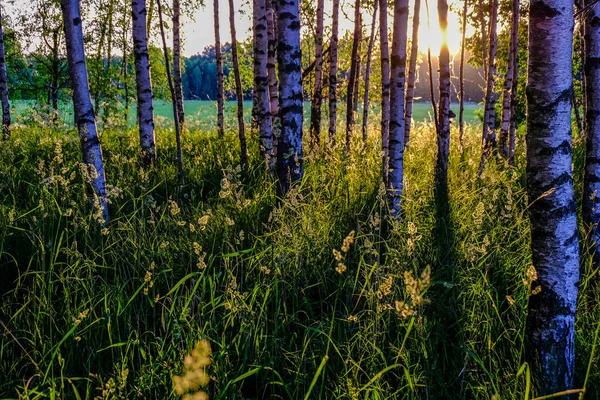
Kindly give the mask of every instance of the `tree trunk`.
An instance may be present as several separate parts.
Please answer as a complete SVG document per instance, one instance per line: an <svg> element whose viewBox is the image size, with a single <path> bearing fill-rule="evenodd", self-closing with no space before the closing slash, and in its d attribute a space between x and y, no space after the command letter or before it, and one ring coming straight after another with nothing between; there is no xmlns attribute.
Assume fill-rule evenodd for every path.
<svg viewBox="0 0 600 400"><path fill-rule="evenodd" d="M2 128L3 136L5 139L9 137L11 120L9 99L8 94L8 81L4 43L3 22L3 16L0 9L0 97L2 105Z"/></svg>
<svg viewBox="0 0 600 400"><path fill-rule="evenodd" d="M347 153L350 149L351 142L355 121L354 114L355 90L355 80L357 80L357 69L360 61L359 50L359 44L362 31L362 25L360 8L361 8L360 0L355 0L354 27L354 34L351 58L351 64L348 82L347 97L346 122L346 136L344 152Z"/></svg>
<svg viewBox="0 0 600 400"><path fill-rule="evenodd" d="M182 64L181 55L180 21L181 10L180 12L180 0L173 0L173 15L172 19L173 27L173 79L175 95L175 100L177 107L177 115L179 119L180 127L183 128L185 123L184 107L183 94L182 79L181 62Z"/></svg>
<svg viewBox="0 0 600 400"><path fill-rule="evenodd" d="M459 110L459 144L460 148L461 156L462 157L464 150L464 76L465 54L466 34L467 20L468 4L468 0L463 0L462 28L461 49L460 67L459 76L459 103L460 101Z"/></svg>
<svg viewBox="0 0 600 400"><path fill-rule="evenodd" d="M330 58L329 83L329 138L331 146L335 143L335 139L337 124L337 87L338 55L338 41L339 19L339 0L333 0L332 21L332 32Z"/></svg>
<svg viewBox="0 0 600 400"><path fill-rule="evenodd" d="M401 199L403 188L404 158L404 124L405 120L404 107L407 38L408 18L408 0L394 0L394 23L391 62L390 119L389 142L389 160L388 185L387 189L390 211L393 218L400 220L402 208Z"/></svg>
<svg viewBox="0 0 600 400"><path fill-rule="evenodd" d="M575 369L575 341L574 328L579 276L579 256L576 211L572 173L571 102L572 80L573 0L534 0L530 2L528 81L527 94L527 188L531 233L532 263L537 273L532 288L540 293L530 295L526 331L526 359L532 369L539 396L572 389Z"/></svg>
<svg viewBox="0 0 600 400"><path fill-rule="evenodd" d="M367 61L365 73L365 85L363 101L363 119L362 124L363 144L366 145L368 133L368 125L369 103L369 91L371 71L372 54L375 40L378 9L379 2L376 0L374 3L373 16L372 20L370 38L367 53Z"/></svg>
<svg viewBox="0 0 600 400"><path fill-rule="evenodd" d="M485 14L482 0L478 0L479 12L479 22L481 31L482 49L482 59L484 74L484 78L487 83L488 78L487 47L487 41L488 43L487 35L487 31L486 27Z"/></svg>
<svg viewBox="0 0 600 400"><path fill-rule="evenodd" d="M103 123L106 127L110 114L112 105L114 101L112 97L111 88L113 84L112 77L112 51L113 43L114 25L113 21L114 9L114 0L109 0L108 12L107 41L106 66L104 70L104 74L106 85L106 90L108 90L109 99L106 102L104 106L103 117Z"/></svg>
<svg viewBox="0 0 600 400"><path fill-rule="evenodd" d="M517 29L516 37L515 53L513 61L514 65L513 70L513 75L511 93L511 99L510 103L511 107L510 116L509 140L508 151L508 159L509 165L514 165L514 155L516 140L516 111L519 70L518 49L518 22L520 18L520 0L515 0L513 12L515 16Z"/></svg>
<svg viewBox="0 0 600 400"><path fill-rule="evenodd" d="M450 138L450 121L449 117L450 107L450 63L448 43L444 42L441 47L439 59L439 90L438 135L437 137L438 151L436 167L436 186L443 188L447 188L448 184L448 169ZM447 0L438 0L438 13L440 29L443 35L446 33L448 24L448 4Z"/></svg>
<svg viewBox="0 0 600 400"><path fill-rule="evenodd" d="M281 135L278 142L277 157L277 172L279 181L278 190L278 195L283 196L290 190L292 182L302 179L304 170L303 165L302 139L303 117L303 94L301 78L302 72L300 36L299 0L277 0L278 65L280 88L279 94L281 125Z"/></svg>
<svg viewBox="0 0 600 400"><path fill-rule="evenodd" d="M177 116L176 96L171 72L164 26L161 0L157 0L157 8L159 20L160 30L163 48L163 54L165 61L165 66L168 84L171 96L171 101L173 110L175 131L176 137L178 176L178 178L180 185L184 185L184 176L182 156L181 136L181 132L179 120Z"/></svg>
<svg viewBox="0 0 600 400"><path fill-rule="evenodd" d="M153 97L148 49L145 0L132 0L132 32L134 47L134 57L136 77L137 107L137 119L140 141L140 146L142 154L142 160L146 166L157 163L157 158L154 131L153 110Z"/></svg>
<svg viewBox="0 0 600 400"><path fill-rule="evenodd" d="M59 49L59 33L58 29L53 32L53 37L52 60L52 71L50 93L51 102L53 113L52 121L54 125L58 125L58 119L59 115L58 104L59 78L60 70L60 61L58 53Z"/></svg>
<svg viewBox="0 0 600 400"><path fill-rule="evenodd" d="M518 46L519 11L519 0L513 0L512 18L511 25L509 53L506 73L504 83L501 127L499 139L499 145L500 153L503 157L508 158L509 152L508 144L509 140L508 139L510 128L512 104L511 106L512 95L511 93L513 85L514 73L514 69L518 67L515 62L517 56Z"/></svg>
<svg viewBox="0 0 600 400"><path fill-rule="evenodd" d="M600 265L600 230L598 225L600 221L600 27L597 23L600 19L600 3L591 7L584 17L585 31L584 39L585 49L586 98L588 102L587 106L586 123L587 132L585 132L586 142L586 153L583 200L583 219L590 231L588 238L595 266ZM585 5L589 4L592 0L587 0Z"/></svg>
<svg viewBox="0 0 600 400"><path fill-rule="evenodd" d="M84 162L88 167L91 173L89 177L94 195L92 199L96 220L102 225L108 224L109 219L108 206L106 196L106 185L103 159L101 146L98 136L93 108L90 93L85 53L79 0L61 0L61 7L63 16L68 65L73 95L73 101L76 124L79 132Z"/></svg>
<svg viewBox="0 0 600 400"><path fill-rule="evenodd" d="M240 144L240 162L243 173L246 174L248 170L248 166L247 147L245 134L244 113L244 102L243 91L239 67L235 22L235 8L233 0L229 0L229 6L230 16L229 20L230 24L232 56L232 64L235 82L237 105L237 110L238 128Z"/></svg>
<svg viewBox="0 0 600 400"><path fill-rule="evenodd" d="M317 28L315 42L316 51L315 56L314 92L311 107L311 146L318 146L320 141L321 119L322 91L322 79L323 75L322 71L323 43L324 15L323 17L324 7L324 0L318 0L317 13Z"/></svg>
<svg viewBox="0 0 600 400"><path fill-rule="evenodd" d="M382 148L383 154L382 165L383 183L387 186L389 171L389 145L390 111L390 77L388 27L388 5L387 0L380 0L380 38L382 94L381 107L381 122Z"/></svg>
<svg viewBox="0 0 600 400"><path fill-rule="evenodd" d="M408 72L408 78L405 105L405 123L404 144L406 148L409 143L412 119L413 102L414 98L416 73L418 53L418 36L420 13L420 0L415 0L413 16L413 24L411 50Z"/></svg>
<svg viewBox="0 0 600 400"><path fill-rule="evenodd" d="M265 0L254 0L253 6L254 38L254 85L255 91L254 95L255 109L260 141L260 151L269 172L274 172L274 165L272 133L271 116L269 93L269 82L267 68L267 54L268 50L267 25L266 9Z"/></svg>
<svg viewBox="0 0 600 400"><path fill-rule="evenodd" d="M214 19L215 41L216 64L217 68L217 124L219 137L224 137L224 80L223 61L220 38L219 15L219 0L214 0L213 4L214 10Z"/></svg>
<svg viewBox="0 0 600 400"><path fill-rule="evenodd" d="M482 145L482 154L478 171L478 176L482 176L486 160L496 145L495 134L495 109L496 97L494 91L495 87L494 82L496 71L497 30L498 4L498 0L492 0L490 22L490 32L489 55L488 60L485 104L483 124Z"/></svg>
<svg viewBox="0 0 600 400"><path fill-rule="evenodd" d="M277 143L279 119L279 106L278 87L276 69L276 61L277 39L275 25L275 12L273 8L273 0L266 0L267 32L268 47L267 50L267 67L269 83L269 92L271 116L271 120L273 135L273 154L275 157Z"/></svg>

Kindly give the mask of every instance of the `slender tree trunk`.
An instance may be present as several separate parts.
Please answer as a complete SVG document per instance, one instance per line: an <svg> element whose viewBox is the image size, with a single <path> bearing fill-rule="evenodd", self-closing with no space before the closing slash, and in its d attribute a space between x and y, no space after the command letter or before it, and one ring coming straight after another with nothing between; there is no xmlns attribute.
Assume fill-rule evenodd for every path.
<svg viewBox="0 0 600 400"><path fill-rule="evenodd" d="M482 0L478 0L479 12L479 22L481 31L482 49L482 58L484 74L484 78L487 83L488 79L488 68L487 55L488 57L487 45L488 41L487 36L487 27L485 19L485 14Z"/></svg>
<svg viewBox="0 0 600 400"><path fill-rule="evenodd" d="M394 0L394 23L391 62L390 119L389 142L389 170L387 191L391 214L396 219L400 219L402 208L401 199L403 188L404 158L404 124L405 120L404 107L407 39L408 17L408 0Z"/></svg>
<svg viewBox="0 0 600 400"><path fill-rule="evenodd" d="M219 15L219 0L214 0L213 4L214 14L215 47L217 72L217 124L219 137L224 137L224 80L223 61L220 38Z"/></svg>
<svg viewBox="0 0 600 400"><path fill-rule="evenodd" d="M124 16L122 36L122 52L123 56L122 69L122 76L124 95L124 128L127 129L128 127L129 111L129 96L128 73L128 44L127 33L129 26L128 22L129 20Z"/></svg>
<svg viewBox="0 0 600 400"><path fill-rule="evenodd" d="M184 176L182 155L181 136L181 130L179 120L177 116L176 96L172 77L170 69L170 65L163 19L163 16L161 0L157 0L157 8L159 20L160 30L163 48L163 54L165 61L165 66L168 84L171 96L171 101L173 109L176 139L177 155L178 177L180 185L184 185Z"/></svg>
<svg viewBox="0 0 600 400"><path fill-rule="evenodd" d="M348 83L347 96L346 125L346 133L345 148L344 152L347 153L350 149L350 148L355 121L354 115L355 87L355 80L357 80L357 69L360 61L359 50L359 44L362 31L361 11L360 13L361 5L360 0L355 0L354 29L354 35L351 58L351 65Z"/></svg>
<svg viewBox="0 0 600 400"><path fill-rule="evenodd" d="M571 106L572 77L573 0L531 0L529 14L529 53L527 99L527 186L531 232L532 262L537 274L532 286L537 294L532 294L529 300L526 330L526 358L532 370L539 395L545 395L573 388L575 365L575 341L574 328L579 276L579 255L576 210L572 173Z"/></svg>
<svg viewBox="0 0 600 400"><path fill-rule="evenodd" d="M53 117L52 117L54 125L58 124L58 120L59 114L58 105L59 77L60 61L58 53L59 49L59 33L58 29L53 32L53 37L52 60L52 71L50 92L51 102L53 113Z"/></svg>
<svg viewBox="0 0 600 400"><path fill-rule="evenodd" d="M65 38L67 50L67 58L73 94L73 101L75 118L80 137L84 163L89 167L91 173L89 178L94 194L92 202L96 219L102 225L108 224L109 216L106 194L106 184L102 151L97 131L93 107L91 99L84 46L83 34L79 0L61 0L61 6L64 24Z"/></svg>
<svg viewBox="0 0 600 400"><path fill-rule="evenodd" d="M374 4L373 15L369 43L367 53L367 61L365 73L365 85L363 101L363 116L362 125L363 143L366 145L368 133L369 98L369 91L371 71L372 54L375 40L379 1L375 0Z"/></svg>
<svg viewBox="0 0 600 400"><path fill-rule="evenodd" d="M232 48L232 64L235 81L237 105L237 110L238 128L240 144L240 164L245 175L248 170L248 161L244 119L244 98L239 66L235 21L235 8L233 0L229 0L229 4L230 18L229 17Z"/></svg>
<svg viewBox="0 0 600 400"><path fill-rule="evenodd" d="M146 21L146 13L145 0L132 0L132 32L134 47L134 55L136 78L137 106L137 119L140 141L140 146L142 154L142 159L145 165L156 164L157 158L155 139L153 115L153 96L149 58Z"/></svg>
<svg viewBox="0 0 600 400"><path fill-rule="evenodd" d="M508 139L510 129L511 115L512 108L511 103L512 96L511 91L513 86L514 70L517 66L515 62L518 49L519 8L519 0L513 0L512 17L511 25L509 53L506 73L504 83L501 128L499 138L499 142L500 154L507 159L509 154L508 144L509 140Z"/></svg>
<svg viewBox="0 0 600 400"><path fill-rule="evenodd" d="M390 68L388 34L388 5L387 0L380 0L380 41L381 63L381 80L382 84L381 117L382 146L383 154L382 165L383 183L387 186L389 171L389 140L390 118Z"/></svg>
<svg viewBox="0 0 600 400"><path fill-rule="evenodd" d="M460 69L459 74L459 99L460 103L459 108L459 142L461 154L461 157L464 151L464 73L465 55L466 33L467 22L468 0L463 0L462 28L461 49Z"/></svg>
<svg viewBox="0 0 600 400"><path fill-rule="evenodd" d="M110 98L111 92L111 88L113 84L112 77L112 51L113 43L114 25L113 21L114 9L114 0L109 0L108 13L107 40L107 55L106 66L104 70L104 73L106 88L105 90L108 90L109 98L104 107L103 116L103 123L105 126L108 122L108 119L110 115L111 108L111 104L113 104L113 98Z"/></svg>
<svg viewBox="0 0 600 400"><path fill-rule="evenodd" d="M269 83L267 67L268 52L267 23L265 0L254 0L254 11L253 9L254 23L254 83L255 91L254 98L256 115L260 141L260 151L269 172L274 172L275 159L273 156L273 137L271 121L271 115L269 93Z"/></svg>
<svg viewBox="0 0 600 400"><path fill-rule="evenodd" d="M482 142L482 154L478 172L478 176L482 176L486 160L496 145L495 134L495 109L496 97L494 91L495 86L494 82L496 71L497 29L498 0L492 0L490 22L490 41L487 74L487 78L484 115Z"/></svg>
<svg viewBox="0 0 600 400"><path fill-rule="evenodd" d="M450 63L448 43L444 42L441 47L439 59L439 109L438 116L439 120L438 124L439 130L437 139L438 149L436 168L436 185L442 188L447 188L448 184L448 169L450 138L450 120L449 116L450 108ZM448 21L448 5L447 0L438 0L438 14L440 29L443 34L447 31Z"/></svg>
<svg viewBox="0 0 600 400"><path fill-rule="evenodd" d="M303 94L301 76L302 74L300 36L299 0L277 0L278 63L280 86L279 99L280 103L281 135L278 143L277 158L277 172L279 181L278 194L283 197L290 189L292 183L302 179L304 171L302 145L303 111Z"/></svg>
<svg viewBox="0 0 600 400"><path fill-rule="evenodd" d="M179 119L180 127L183 128L185 123L184 104L183 97L182 74L181 66L182 62L181 58L180 17L181 13L180 8L180 0L173 0L173 10L172 8L173 15L172 19L173 27L173 77L175 96L174 100L177 105L177 115Z"/></svg>
<svg viewBox="0 0 600 400"><path fill-rule="evenodd" d="M600 265L600 231L599 227L600 219L600 27L596 21L600 21L600 3L591 6L589 11L584 15L585 33L584 39L585 49L586 98L588 102L587 107L586 124L587 132L585 132L586 142L586 154L583 199L583 215L584 221L589 229L588 239L596 268ZM592 1L586 0L585 7Z"/></svg>
<svg viewBox="0 0 600 400"><path fill-rule="evenodd" d="M516 31L516 36L512 40L516 40L515 45L515 51L513 61L514 66L512 71L513 75L511 92L510 111L510 126L509 130L508 159L509 165L514 165L514 156L516 140L516 111L519 70L518 49L518 22L520 18L520 0L514 0L513 9L513 14L516 21L517 30Z"/></svg>
<svg viewBox="0 0 600 400"><path fill-rule="evenodd" d="M149 0L149 6L147 10L147 25L146 23L147 29L147 37L152 37L151 32L155 6L155 0ZM144 0L145 3L146 0Z"/></svg>
<svg viewBox="0 0 600 400"><path fill-rule="evenodd" d="M438 111L435 98L434 86L433 77L433 73L431 53L431 46L428 46L427 53L428 71L429 79L430 95L432 107L434 118L434 122L436 134L436 137L439 137L439 124ZM425 0L427 20L428 31L431 31L430 24L430 15L429 11L428 0Z"/></svg>
<svg viewBox="0 0 600 400"><path fill-rule="evenodd" d="M2 130L4 138L8 138L10 133L11 116L10 115L10 107L8 93L8 78L6 64L6 60L4 44L3 19L3 16L0 9L0 95L2 106Z"/></svg>
<svg viewBox="0 0 600 400"><path fill-rule="evenodd" d="M361 51L362 35L362 29L361 31L361 35L359 39L359 43L358 52L359 56L356 62L356 73L354 83L353 95L352 108L354 123L356 124L358 112L359 90L360 84L359 86L361 74L361 59L360 55Z"/></svg>
<svg viewBox="0 0 600 400"><path fill-rule="evenodd" d="M267 32L268 47L267 50L267 67L269 83L269 92L271 116L273 131L273 154L275 155L277 143L277 133L278 129L274 128L278 125L279 111L279 106L278 87L276 69L276 57L277 43L275 17L275 12L273 8L273 0L266 0Z"/></svg>
<svg viewBox="0 0 600 400"><path fill-rule="evenodd" d="M318 146L320 141L321 119L322 93L322 79L323 75L322 71L323 45L324 15L324 0L318 0L317 11L317 26L315 42L316 51L315 56L314 92L311 107L311 142L312 146Z"/></svg>
<svg viewBox="0 0 600 400"><path fill-rule="evenodd" d="M329 138L331 146L335 143L335 139L337 124L337 87L338 55L338 41L339 19L339 0L333 0L332 21L332 32L330 58L329 83Z"/></svg>
<svg viewBox="0 0 600 400"><path fill-rule="evenodd" d="M405 105L405 123L404 144L407 148L410 138L414 95L417 63L418 55L418 36L420 13L420 0L415 0L414 6L411 51L408 72L408 78Z"/></svg>

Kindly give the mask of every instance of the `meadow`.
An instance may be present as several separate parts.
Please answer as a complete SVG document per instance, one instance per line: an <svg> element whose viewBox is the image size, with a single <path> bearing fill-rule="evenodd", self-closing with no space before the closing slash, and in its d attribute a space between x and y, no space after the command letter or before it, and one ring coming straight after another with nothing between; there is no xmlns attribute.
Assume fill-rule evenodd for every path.
<svg viewBox="0 0 600 400"><path fill-rule="evenodd" d="M183 136L186 185L177 185L174 135L171 129L158 128L159 167L146 173L140 166L137 133L134 129L108 129L101 132L113 219L105 229L98 229L86 196L87 169L82 166L77 131L52 128L46 123L17 127L0 148L0 332L0 398L13 399L164 399L175 398L172 377L182 373L184 358L198 340L207 339L213 352L206 389L210 399L393 399L529 399L531 375L524 361L524 327L532 277L524 165L523 133L520 129L515 168L492 158L481 180L476 178L480 140L478 124L467 125L464 154L460 154L456 129L452 133L449 208L435 204L434 193L435 133L431 122L416 123L406 157L404 213L401 223L388 222L381 167L377 121L373 121L365 150L357 137L349 156L343 156L342 125L336 147L310 151L305 158L306 173L302 182L283 199L276 199L274 186L259 158L255 134L249 132L251 167L248 177L242 177L238 165L238 147L232 119L225 139L218 138L213 128L201 129L192 121ZM596 360L600 313L596 276L587 257L583 263L576 332L577 388L586 387L586 399L600 398L600 369ZM581 138L575 138L574 158L578 189L581 185L584 148ZM196 114L208 113L213 105L200 104ZM169 112L157 106L156 114Z"/></svg>
<svg viewBox="0 0 600 400"><path fill-rule="evenodd" d="M185 112L188 124L193 124L194 129L205 130L213 129L216 124L216 103L211 101L186 100L184 104ZM173 112L172 103L164 100L154 100L155 123L165 129L173 125ZM10 103L17 120L21 119L30 120L32 113L38 111L35 102L31 101L16 101ZM430 103L414 103L413 120L418 121L432 120L432 111ZM237 101L226 101L225 105L226 123L231 130L236 128L237 121L235 116ZM470 103L465 105L464 119L468 123L476 123L480 122L475 112L483 107L478 104ZM68 123L73 120L72 102L63 103L62 101L59 105L59 119ZM136 123L136 117L135 104L128 112L128 127L133 127ZM244 101L245 121L250 123L252 101ZM379 113L379 105L373 101L370 113L370 118L376 118ZM310 103L306 101L304 109L306 121L309 121L310 111ZM452 104L452 108L458 116L458 104ZM344 107L340 103L340 110ZM360 113L362 116L362 105Z"/></svg>

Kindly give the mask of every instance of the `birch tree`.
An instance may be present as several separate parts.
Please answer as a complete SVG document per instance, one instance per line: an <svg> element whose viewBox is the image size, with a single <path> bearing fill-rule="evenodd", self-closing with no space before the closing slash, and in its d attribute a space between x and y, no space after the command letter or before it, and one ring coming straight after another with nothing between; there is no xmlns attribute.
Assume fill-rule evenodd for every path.
<svg viewBox="0 0 600 400"><path fill-rule="evenodd" d="M268 171L274 171L274 165L272 133L271 116L269 93L269 81L267 67L267 49L268 45L267 30L267 21L265 0L254 0L253 5L254 70L254 106L255 114L259 131L260 145L260 152L265 161Z"/></svg>
<svg viewBox="0 0 600 400"><path fill-rule="evenodd" d="M167 44L164 26L162 6L161 0L156 0L158 12L160 32L165 63L165 70L169 89L171 96L171 101L173 109L175 133L176 139L176 152L177 156L178 178L180 186L184 184L183 157L182 155L181 130L176 102L176 98L172 75L171 74Z"/></svg>
<svg viewBox="0 0 600 400"><path fill-rule="evenodd" d="M279 107L278 86L276 70L276 55L277 43L275 17L275 12L273 8L273 0L266 0L267 34L267 68L269 83L269 91L271 118L272 129L273 135L272 139L273 145L273 156L275 156L277 144L277 140L279 129Z"/></svg>
<svg viewBox="0 0 600 400"><path fill-rule="evenodd" d="M331 144L333 145L335 141L336 130L337 126L337 83L338 61L338 50L339 12L339 0L333 0L332 19L332 33L330 49L329 89L329 139Z"/></svg>
<svg viewBox="0 0 600 400"><path fill-rule="evenodd" d="M90 94L89 84L86 60L79 0L61 0L61 8L63 17L68 66L73 94L73 102L76 125L79 133L84 162L88 167L89 179L93 192L92 202L94 209L94 216L101 225L107 224L109 218L108 206L106 196L106 185L103 156L97 130L94 112Z"/></svg>
<svg viewBox="0 0 600 400"><path fill-rule="evenodd" d="M387 185L389 165L389 147L390 95L390 75L389 54L388 31L388 17L387 0L380 0L380 36L381 68L381 85L382 89L381 112L381 130L383 159L382 160L382 166L383 182Z"/></svg>
<svg viewBox="0 0 600 400"><path fill-rule="evenodd" d="M224 78L223 61L220 38L219 9L219 0L214 0L213 5L214 26L215 36L215 48L217 72L217 126L219 138L224 136Z"/></svg>
<svg viewBox="0 0 600 400"><path fill-rule="evenodd" d="M11 120L9 99L8 94L8 79L6 63L6 58L4 44L3 19L2 11L0 6L0 97L2 105L2 130L4 138L9 138Z"/></svg>
<svg viewBox="0 0 600 400"><path fill-rule="evenodd" d="M360 0L355 0L354 17L354 30L352 51L351 58L351 63L348 81L346 116L346 129L345 152L349 152L354 126L355 122L354 113L354 107L356 94L355 93L355 86L357 78L357 70L359 67L360 60L359 51L359 44L362 33L361 8L361 4Z"/></svg>
<svg viewBox="0 0 600 400"><path fill-rule="evenodd" d="M576 211L572 173L571 107L573 31L573 0L531 0L529 14L529 49L527 99L527 188L531 234L532 263L535 270L535 279L532 284L533 292L529 300L526 330L526 358L533 372L534 381L541 396L572 388L575 369L575 333L574 328L579 276L579 256Z"/></svg>
<svg viewBox="0 0 600 400"><path fill-rule="evenodd" d="M403 188L404 158L404 99L406 60L408 13L408 0L394 0L394 6L393 35L391 61L390 117L389 140L389 160L388 183L387 191L391 214L396 219L400 219L402 208L401 199Z"/></svg>
<svg viewBox="0 0 600 400"><path fill-rule="evenodd" d="M299 6L298 0L277 0L278 67L280 84L279 99L280 103L281 133L278 143L277 156L278 194L283 197L290 189L292 183L301 179L304 173L302 143L303 112L302 67L302 56L300 42L300 29Z"/></svg>
<svg viewBox="0 0 600 400"><path fill-rule="evenodd" d="M175 96L174 100L177 106L177 116L179 120L180 126L183 126L185 121L183 96L181 62L181 44L180 21L181 11L180 0L173 0L172 7L173 41L173 80Z"/></svg>
<svg viewBox="0 0 600 400"><path fill-rule="evenodd" d="M134 48L133 47L136 78L137 104L137 121L143 162L147 165L156 163L157 159L154 130L153 105L152 103L153 97L148 49L148 43L146 21L146 11L145 0L132 0L132 33Z"/></svg>
<svg viewBox="0 0 600 400"><path fill-rule="evenodd" d="M410 136L415 85L417 62L419 46L418 45L418 35L420 16L420 0L415 0L414 4L413 19L413 25L411 43L411 49L408 73L408 78L405 103L405 125L404 144L406 148L410 139Z"/></svg>
<svg viewBox="0 0 600 400"><path fill-rule="evenodd" d="M459 143L460 147L461 155L462 156L464 149L464 140L463 142L464 135L464 76L465 54L466 34L467 20L468 4L468 0L463 0L462 26L461 39L461 52L459 72Z"/></svg>
<svg viewBox="0 0 600 400"><path fill-rule="evenodd" d="M235 80L237 107L238 133L240 144L240 163L243 171L246 173L248 169L248 165L247 148L245 132L244 115L244 100L239 65L235 21L235 9L233 0L229 0L229 10L230 14L229 18L231 38L232 66Z"/></svg>
<svg viewBox="0 0 600 400"><path fill-rule="evenodd" d="M322 93L322 62L323 54L324 4L324 0L318 0L315 45L315 62L314 85L314 90L311 105L311 144L316 147L320 141L321 117Z"/></svg>
<svg viewBox="0 0 600 400"><path fill-rule="evenodd" d="M367 51L367 61L365 73L365 87L363 101L363 113L362 128L363 144L366 145L368 130L369 99L372 54L374 45L378 12L378 1L376 0L373 5L373 15L369 43Z"/></svg>
<svg viewBox="0 0 600 400"><path fill-rule="evenodd" d="M450 62L448 45L447 40L444 40L441 47L439 59L439 85L438 124L437 140L438 150L436 166L436 186L443 188L447 188L450 139L450 121L449 117L450 109ZM437 0L439 24L443 37L446 37L448 22L448 4L447 0Z"/></svg>
<svg viewBox="0 0 600 400"><path fill-rule="evenodd" d="M491 7L489 45L488 63L486 77L486 88L483 123L482 146L482 153L478 173L479 177L482 175L486 160L495 146L495 107L496 101L494 81L496 72L497 33L498 4L498 0L492 0Z"/></svg>
<svg viewBox="0 0 600 400"><path fill-rule="evenodd" d="M595 265L600 265L600 230L598 225L600 221L600 62L600 27L596 21L600 21L600 4L592 4L584 16L584 41L585 61L584 65L586 78L585 83L585 88L587 103L587 109L585 125L586 149L583 201L583 215L584 221L589 229L589 242Z"/></svg>
<svg viewBox="0 0 600 400"><path fill-rule="evenodd" d="M519 0L513 0L512 4L510 40L507 69L504 81L503 94L502 110L501 127L499 137L499 147L500 153L504 158L509 158L510 150L509 152L510 142L509 137L511 129L512 112L514 109L514 105L512 102L512 92L515 78L518 77L518 71L516 75L514 70L518 68L517 60L518 50L519 8Z"/></svg>

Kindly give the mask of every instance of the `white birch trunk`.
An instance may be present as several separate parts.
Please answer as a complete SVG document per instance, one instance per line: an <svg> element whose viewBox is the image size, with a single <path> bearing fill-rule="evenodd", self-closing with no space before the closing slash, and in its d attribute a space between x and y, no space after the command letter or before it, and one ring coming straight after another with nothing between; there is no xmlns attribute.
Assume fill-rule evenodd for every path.
<svg viewBox="0 0 600 400"><path fill-rule="evenodd" d="M509 158L509 146L510 140L509 138L511 126L512 102L512 94L513 82L515 78L515 69L519 67L516 62L517 58L518 46L519 11L519 0L513 0L509 53L506 73L504 82L503 95L501 128L499 138L499 145L500 153L504 158Z"/></svg>
<svg viewBox="0 0 600 400"><path fill-rule="evenodd" d="M365 73L365 85L363 101L363 118L362 125L363 145L366 145L368 133L369 98L370 81L371 73L372 54L374 45L376 30L378 11L379 2L376 0L373 6L373 15L369 43L367 51L367 61Z"/></svg>
<svg viewBox="0 0 600 400"><path fill-rule="evenodd" d="M407 38L408 16L408 0L394 0L394 19L391 61L390 119L389 138L389 164L387 192L391 215L398 220L401 216L402 207L401 200L403 188L404 158L404 106Z"/></svg>
<svg viewBox="0 0 600 400"><path fill-rule="evenodd" d="M299 4L299 0L277 0L278 63L278 68L280 85L279 98L280 103L281 135L278 142L277 157L277 172L279 181L278 190L280 196L288 192L293 182L302 179L304 170L303 163L302 138L303 120L303 100L301 60Z"/></svg>
<svg viewBox="0 0 600 400"><path fill-rule="evenodd" d="M173 0L173 15L172 19L173 27L173 77L174 89L176 98L177 110L180 126L183 128L185 121L183 93L182 81L181 58L181 44L180 21L181 10L180 9L180 0Z"/></svg>
<svg viewBox="0 0 600 400"><path fill-rule="evenodd" d="M583 213L584 221L590 230L588 239L596 267L600 264L600 231L599 227L600 219L600 27L598 23L600 19L600 4L595 4L584 15L585 31L584 35L585 51L585 69L586 83L585 87L587 104L587 110L585 126L586 150L583 202ZM591 0L587 0L586 6Z"/></svg>
<svg viewBox="0 0 600 400"><path fill-rule="evenodd" d="M576 212L572 173L571 97L572 87L572 46L574 21L572 0L532 0L530 4L528 81L527 92L527 186L531 232L532 261L537 273L537 279L533 284L533 288L540 287L541 292L530 297L528 311L526 334L526 357L534 374L534 381L541 396L572 388L575 369L575 343L574 326L579 277L579 255Z"/></svg>
<svg viewBox="0 0 600 400"><path fill-rule="evenodd" d="M450 106L450 61L448 43L443 43L440 51L439 62L439 87L438 122L438 129L437 140L438 150L436 166L436 185L441 188L446 192L448 181L448 168L450 144L450 122L449 118ZM444 34L447 30L448 20L448 4L447 0L438 0L438 14L440 29Z"/></svg>
<svg viewBox="0 0 600 400"><path fill-rule="evenodd" d="M254 54L254 99L255 104L254 108L259 132L261 154L264 159L269 172L274 172L274 163L272 134L271 115L269 93L269 83L267 67L267 51L268 45L267 30L267 21L265 0L254 0L253 4Z"/></svg>
<svg viewBox="0 0 600 400"><path fill-rule="evenodd" d="M389 164L389 137L390 105L390 75L388 29L388 15L387 0L380 0L380 41L381 63L382 96L381 107L381 124L382 150L383 154L382 161L382 166L383 181L387 187Z"/></svg>
<svg viewBox="0 0 600 400"><path fill-rule="evenodd" d="M216 64L217 68L217 127L219 137L224 137L224 79L223 60L221 48L219 18L219 0L214 0L213 6L215 41Z"/></svg>
<svg viewBox="0 0 600 400"><path fill-rule="evenodd" d="M152 101L153 97L148 49L145 0L132 0L132 33L134 45L134 54L136 78L137 102L137 118L142 156L143 161L147 165L156 163L157 159L154 131L153 110L153 106Z"/></svg>
<svg viewBox="0 0 600 400"><path fill-rule="evenodd" d="M106 195L106 186L104 166L101 145L99 140L90 92L83 37L82 23L79 0L60 0L64 23L65 39L67 51L67 58L73 96L74 111L76 124L79 132L84 162L89 168L95 170L90 175L90 182L94 194L92 201L96 218L101 225L108 223L109 217Z"/></svg>

